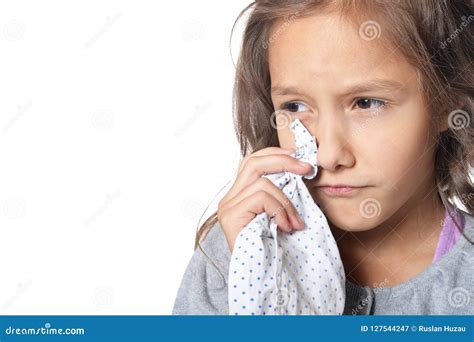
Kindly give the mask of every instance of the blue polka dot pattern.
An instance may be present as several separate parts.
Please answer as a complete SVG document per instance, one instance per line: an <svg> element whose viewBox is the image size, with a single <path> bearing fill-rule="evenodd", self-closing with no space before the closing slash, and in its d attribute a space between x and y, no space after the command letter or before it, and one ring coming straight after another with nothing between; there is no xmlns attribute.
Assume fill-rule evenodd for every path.
<svg viewBox="0 0 474 342"><path fill-rule="evenodd" d="M345 274L337 246L325 216L312 198L302 178L313 179L317 173L317 146L316 141L298 119L294 119L290 127L295 137L295 145L297 149L293 156L312 165L313 169L310 174L303 176L287 172L264 175L282 190L297 210L305 225L304 229L286 233L279 231L274 217L269 218L266 212L258 214L240 233L235 242L229 267L228 297L229 315L342 315L345 302Z"/></svg>

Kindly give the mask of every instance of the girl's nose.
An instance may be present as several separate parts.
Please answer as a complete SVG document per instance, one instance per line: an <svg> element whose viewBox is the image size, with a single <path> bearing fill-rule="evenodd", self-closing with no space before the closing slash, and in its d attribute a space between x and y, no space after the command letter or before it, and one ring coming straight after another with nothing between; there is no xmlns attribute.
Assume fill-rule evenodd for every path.
<svg viewBox="0 0 474 342"><path fill-rule="evenodd" d="M316 137L318 148L317 163L319 167L329 171L335 171L344 168L351 168L355 163L355 158L349 139L348 141L349 135L344 126L344 124L335 120L320 120L317 125L317 127L310 129L311 133Z"/></svg>

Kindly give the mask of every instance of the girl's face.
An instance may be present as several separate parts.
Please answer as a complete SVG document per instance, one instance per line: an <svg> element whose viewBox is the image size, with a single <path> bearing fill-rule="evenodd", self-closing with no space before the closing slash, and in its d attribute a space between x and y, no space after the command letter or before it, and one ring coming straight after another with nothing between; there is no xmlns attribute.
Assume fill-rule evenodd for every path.
<svg viewBox="0 0 474 342"><path fill-rule="evenodd" d="M305 181L314 199L318 203L330 222L341 229L349 231L364 231L374 228L388 220L397 222L405 217L409 210L436 193L434 173L434 158L435 136L439 133L431 124L431 119L421 91L417 70L404 59L395 46L385 48L381 43L384 33L383 27L376 23L365 23L372 26L372 36L366 35L370 27L362 27L360 31L334 13L295 19L286 23L282 21L275 23L270 34L272 40L268 45L273 104L275 109L280 146L284 148L294 147L293 135L289 127L293 118L298 118L318 141L318 176L312 180ZM342 185L361 187L341 195L326 192L320 185ZM290 114L283 112L277 111L285 108Z"/></svg>

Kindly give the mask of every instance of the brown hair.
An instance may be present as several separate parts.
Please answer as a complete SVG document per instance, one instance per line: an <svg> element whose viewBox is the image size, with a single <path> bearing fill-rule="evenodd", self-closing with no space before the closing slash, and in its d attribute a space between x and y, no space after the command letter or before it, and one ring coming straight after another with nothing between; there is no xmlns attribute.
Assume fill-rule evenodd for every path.
<svg viewBox="0 0 474 342"><path fill-rule="evenodd" d="M245 8L237 18L231 33L231 38L237 22L248 10L252 9L245 27L240 53L237 63L233 95L233 109L235 128L240 147L242 157L269 146L279 146L275 123L270 119L274 110L270 94L270 78L267 56L268 46L281 30L298 16L306 16L318 10L337 9L341 16L346 16L357 26L370 14L370 19L385 23L383 33L418 71L426 103L433 116L433 121L449 120L449 128L438 136L435 158L435 170L438 193L446 209L451 208L474 215L474 188L469 173L473 163L473 144L474 128L472 124L474 84L472 69L473 53L473 31L471 23L474 19L472 2L449 0L378 0L374 1L352 0L257 0ZM217 221L217 213L213 213L196 232L195 249L199 246L204 235ZM280 18L285 22L270 36L272 25ZM463 209L452 200L456 197L462 202ZM447 210L451 216L453 210Z"/></svg>

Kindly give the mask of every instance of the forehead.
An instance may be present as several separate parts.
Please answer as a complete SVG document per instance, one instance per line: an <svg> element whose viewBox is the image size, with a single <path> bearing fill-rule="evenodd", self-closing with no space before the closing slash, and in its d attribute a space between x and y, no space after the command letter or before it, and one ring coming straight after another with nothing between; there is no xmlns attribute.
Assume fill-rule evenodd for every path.
<svg viewBox="0 0 474 342"><path fill-rule="evenodd" d="M322 13L306 17L302 17L290 22L276 21L273 25L269 35L272 39L268 49L269 66L272 83L277 82L291 80L298 82L321 80L334 80L333 86L344 86L343 82L351 83L355 81L366 79L369 75L375 78L389 78L402 81L413 76L415 70L403 57L395 44L390 44L384 35L387 33L381 23L375 21L371 23L363 22L367 26L359 27L336 13ZM364 32L364 28L375 30L379 37L371 40L366 39L370 33Z"/></svg>

